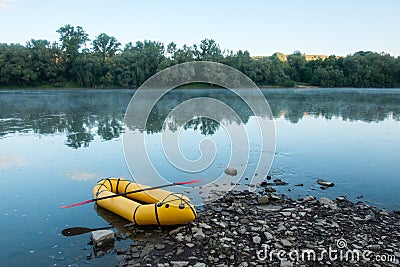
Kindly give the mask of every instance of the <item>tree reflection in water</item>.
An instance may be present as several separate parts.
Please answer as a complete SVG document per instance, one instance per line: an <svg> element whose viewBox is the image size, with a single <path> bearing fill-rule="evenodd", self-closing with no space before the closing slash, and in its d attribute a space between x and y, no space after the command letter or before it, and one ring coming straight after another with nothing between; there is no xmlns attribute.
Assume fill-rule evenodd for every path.
<svg viewBox="0 0 400 267"><path fill-rule="evenodd" d="M171 131L175 131L181 127L186 130L191 129L199 131L204 135L213 135L219 128L221 123L247 123L252 113L245 103L233 93L225 89L180 89L171 91L161 98L150 114L145 129L140 129L138 125L134 125L134 118L124 125L124 113L132 95L132 91L124 90L65 90L43 91L0 91L0 139L10 134L32 132L40 135L57 134L64 133L66 137L65 145L75 149L89 146L96 136L104 140L110 140L120 138L125 126L132 130L144 131L150 134L164 131L166 126ZM264 93L272 110L274 117L283 117L292 123L296 123L306 115L320 117L328 120L334 117L339 117L345 120L357 120L367 122L377 122L390 118L400 121L400 90L394 89L264 89ZM175 107L185 101L196 97L209 97L220 100L229 106L238 114L240 121L215 110L215 120L195 115L190 121L184 121L178 116L171 117L165 124L166 118ZM147 103L140 103L145 107Z"/></svg>

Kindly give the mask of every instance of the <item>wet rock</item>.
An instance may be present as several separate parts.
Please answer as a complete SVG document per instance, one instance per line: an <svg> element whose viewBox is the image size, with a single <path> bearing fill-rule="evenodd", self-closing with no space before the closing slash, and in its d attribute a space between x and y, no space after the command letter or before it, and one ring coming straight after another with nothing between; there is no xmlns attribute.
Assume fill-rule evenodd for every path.
<svg viewBox="0 0 400 267"><path fill-rule="evenodd" d="M263 190L268 193L272 193L276 192L276 189L275 189L271 187L267 187Z"/></svg>
<svg viewBox="0 0 400 267"><path fill-rule="evenodd" d="M283 197L281 195L271 194L269 196L270 200L275 201L283 200L282 199Z"/></svg>
<svg viewBox="0 0 400 267"><path fill-rule="evenodd" d="M234 168L229 167L227 168L226 168L224 172L228 175L232 176L236 176L237 174L237 170Z"/></svg>
<svg viewBox="0 0 400 267"><path fill-rule="evenodd" d="M289 184L285 182L280 179L276 179L273 181L275 185L280 186L286 185Z"/></svg>
<svg viewBox="0 0 400 267"><path fill-rule="evenodd" d="M96 231L92 231L91 240L92 238L93 244L94 246L99 247L103 246L106 243L112 242L114 239L114 232L111 230L98 230Z"/></svg>
<svg viewBox="0 0 400 267"><path fill-rule="evenodd" d="M327 181L322 179L318 179L317 182L319 185L329 187L333 187L334 185L334 183L330 182Z"/></svg>

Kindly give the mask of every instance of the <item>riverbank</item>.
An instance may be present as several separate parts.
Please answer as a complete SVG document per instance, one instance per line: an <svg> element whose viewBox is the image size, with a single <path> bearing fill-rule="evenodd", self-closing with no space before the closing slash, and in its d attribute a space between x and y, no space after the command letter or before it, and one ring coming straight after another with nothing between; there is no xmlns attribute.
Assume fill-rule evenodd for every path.
<svg viewBox="0 0 400 267"><path fill-rule="evenodd" d="M261 196L254 193L233 191L217 201L204 207L203 211L199 212L199 218L193 222L176 228L145 228L126 225L127 236L144 235L149 238L134 241L129 248L117 250L117 259L120 266L279 266L322 266L326 265L339 266L395 266L399 264L400 256L400 214L386 212L360 202L354 203L341 196L333 201L326 198L316 200L313 196L295 201L282 195L269 194ZM151 237L157 236L157 242Z"/></svg>

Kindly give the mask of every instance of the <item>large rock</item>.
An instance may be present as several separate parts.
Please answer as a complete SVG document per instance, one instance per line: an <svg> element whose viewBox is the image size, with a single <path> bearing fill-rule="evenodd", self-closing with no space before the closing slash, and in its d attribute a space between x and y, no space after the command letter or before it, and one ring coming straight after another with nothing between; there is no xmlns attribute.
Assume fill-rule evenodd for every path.
<svg viewBox="0 0 400 267"><path fill-rule="evenodd" d="M92 231L92 235L93 245L99 247L104 245L104 244L112 242L114 239L114 232L111 230L98 230L96 231Z"/></svg>

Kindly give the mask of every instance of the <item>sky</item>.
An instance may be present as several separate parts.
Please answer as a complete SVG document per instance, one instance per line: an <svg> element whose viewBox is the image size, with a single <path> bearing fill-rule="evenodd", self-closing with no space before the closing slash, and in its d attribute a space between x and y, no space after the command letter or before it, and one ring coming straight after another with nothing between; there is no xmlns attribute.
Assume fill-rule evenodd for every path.
<svg viewBox="0 0 400 267"><path fill-rule="evenodd" d="M332 55L345 56L360 51L384 52L396 57L400 55L400 1L394 0L252 0L241 1L209 0L196 1L166 0L139 1L133 0L0 0L0 43L19 43L24 44L31 39L45 39L52 42L59 40L59 34L55 31L66 24L82 27L92 40L102 32L113 36L124 45L129 42L148 40L163 42L165 46L172 41L180 47L184 44L191 46L206 38L214 39L222 49L237 50L248 50L252 56L269 56L276 52L288 54L298 51L307 54Z"/></svg>

